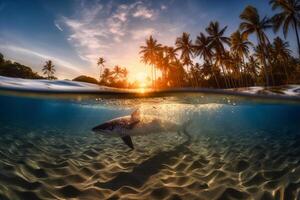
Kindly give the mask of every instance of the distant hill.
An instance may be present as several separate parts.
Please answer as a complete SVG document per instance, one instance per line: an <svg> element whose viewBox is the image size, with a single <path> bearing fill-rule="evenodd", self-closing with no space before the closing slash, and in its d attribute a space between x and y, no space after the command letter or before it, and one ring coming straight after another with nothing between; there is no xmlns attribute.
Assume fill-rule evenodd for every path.
<svg viewBox="0 0 300 200"><path fill-rule="evenodd" d="M83 75L82 75L80 76L79 76L73 79L73 81L85 82L90 83L98 84L98 81L95 79L91 77Z"/></svg>
<svg viewBox="0 0 300 200"><path fill-rule="evenodd" d="M29 79L43 79L45 78L39 75L37 74L39 73L33 72L31 68L15 62L13 63L9 62L11 61L6 61L1 63L0 64L0 75L2 76L13 77Z"/></svg>

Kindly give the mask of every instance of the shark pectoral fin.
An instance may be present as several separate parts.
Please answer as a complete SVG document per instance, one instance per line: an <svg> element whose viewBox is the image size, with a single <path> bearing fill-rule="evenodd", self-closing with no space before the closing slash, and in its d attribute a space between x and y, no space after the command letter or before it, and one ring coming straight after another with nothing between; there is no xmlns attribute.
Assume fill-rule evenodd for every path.
<svg viewBox="0 0 300 200"><path fill-rule="evenodd" d="M128 135L121 137L124 143L130 147L131 149L135 149L134 148L131 137Z"/></svg>

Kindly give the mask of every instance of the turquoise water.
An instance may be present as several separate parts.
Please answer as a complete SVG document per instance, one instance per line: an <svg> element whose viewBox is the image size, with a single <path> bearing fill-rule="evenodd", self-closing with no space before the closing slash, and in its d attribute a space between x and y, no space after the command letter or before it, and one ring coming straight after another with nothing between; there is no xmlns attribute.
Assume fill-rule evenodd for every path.
<svg viewBox="0 0 300 200"><path fill-rule="evenodd" d="M108 97L81 95L62 97L49 96L15 95L10 95L3 93L0 97L1 108L0 121L0 199L123 199L300 199L300 102L295 102L242 98L243 97L194 93L165 95L155 98L134 98L128 99L117 96ZM113 118L128 115L137 108L144 114L182 124L189 123L186 129L162 134L148 133L133 138L136 149L132 151L118 138L103 136L91 132L91 128Z"/></svg>

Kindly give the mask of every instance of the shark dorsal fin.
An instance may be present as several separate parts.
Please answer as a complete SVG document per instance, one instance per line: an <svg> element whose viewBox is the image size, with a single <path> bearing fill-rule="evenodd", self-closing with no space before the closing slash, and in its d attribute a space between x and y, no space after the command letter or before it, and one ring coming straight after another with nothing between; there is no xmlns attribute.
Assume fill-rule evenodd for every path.
<svg viewBox="0 0 300 200"><path fill-rule="evenodd" d="M140 119L140 113L139 109L136 109L131 115L131 120L134 121L139 121Z"/></svg>

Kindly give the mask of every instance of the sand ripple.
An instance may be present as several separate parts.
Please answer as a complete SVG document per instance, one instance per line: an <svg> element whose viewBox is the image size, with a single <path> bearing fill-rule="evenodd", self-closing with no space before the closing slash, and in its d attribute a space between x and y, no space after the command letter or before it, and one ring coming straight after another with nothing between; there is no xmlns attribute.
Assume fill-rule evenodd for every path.
<svg viewBox="0 0 300 200"><path fill-rule="evenodd" d="M160 135L152 135L134 138L137 148L134 152L127 149L118 138L105 138L88 133L80 135L61 134L59 130L48 133L24 132L24 130L7 129L1 136L0 143L0 199L31 199L161 199L169 200L182 199L218 199L222 200L231 199L289 199L300 199L300 136L289 132L275 131L271 133L264 131L223 134L213 132L199 133L191 129L194 134L192 138L187 138L183 134L173 133L168 133Z"/></svg>

